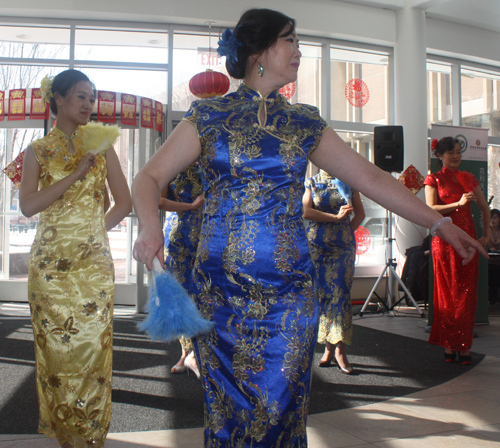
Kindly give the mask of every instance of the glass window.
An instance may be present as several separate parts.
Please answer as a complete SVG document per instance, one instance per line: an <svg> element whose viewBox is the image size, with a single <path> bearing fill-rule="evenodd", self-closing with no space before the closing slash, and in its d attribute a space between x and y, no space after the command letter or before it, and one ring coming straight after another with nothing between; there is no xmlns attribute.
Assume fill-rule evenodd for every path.
<svg viewBox="0 0 500 448"><path fill-rule="evenodd" d="M489 202L491 199L490 209L495 208L500 209L500 146L493 146L489 145L488 150L488 198L486 198Z"/></svg>
<svg viewBox="0 0 500 448"><path fill-rule="evenodd" d="M211 69L229 76L225 67L225 58L220 58L216 52L218 35L201 34L185 34L179 33L174 35L173 74L172 106L174 111L187 111L191 103L198 98L192 94L189 88L189 82L193 76L206 70ZM230 85L228 92L232 92L236 90L241 81L229 77Z"/></svg>
<svg viewBox="0 0 500 448"><path fill-rule="evenodd" d="M54 75L65 69L60 67L53 67L33 65L0 64L0 90L20 89L41 87L41 80L47 75ZM5 106L5 110L7 110L8 104L8 100L6 97ZM29 104L25 105L28 109Z"/></svg>
<svg viewBox="0 0 500 448"><path fill-rule="evenodd" d="M451 71L451 66L432 63L427 63L428 111L428 126L432 123L450 125L452 124L452 94Z"/></svg>
<svg viewBox="0 0 500 448"><path fill-rule="evenodd" d="M461 73L462 120L463 125L472 127L489 128L489 136L500 137L500 112L499 101L500 97L499 86L500 77L494 75L467 69L462 69Z"/></svg>
<svg viewBox="0 0 500 448"><path fill-rule="evenodd" d="M0 26L0 57L13 58L52 59L69 59L69 50L70 32L69 27L31 27L9 26Z"/></svg>
<svg viewBox="0 0 500 448"><path fill-rule="evenodd" d="M300 50L302 54L301 61L298 73L295 92L289 101L292 103L300 103L309 104L318 107L321 111L321 95L322 91L321 86L321 46L307 43L300 41Z"/></svg>
<svg viewBox="0 0 500 448"><path fill-rule="evenodd" d="M167 71L161 71L136 70L120 69L77 68L84 72L96 86L97 90L100 90L131 94L149 98L159 101L163 103L167 103Z"/></svg>
<svg viewBox="0 0 500 448"><path fill-rule="evenodd" d="M373 53L335 48L331 48L330 54L331 62L331 106L332 112L331 119L338 121L371 123L381 125L388 124L389 109L388 86L388 55L381 53Z"/></svg>
<svg viewBox="0 0 500 448"><path fill-rule="evenodd" d="M358 232L357 245L356 266L373 266L384 265L386 261L386 248L385 246L387 234L387 217L386 210L379 205L363 195L361 197L366 216L361 225L364 228ZM339 132L338 135L351 147L364 157L371 161L374 159L373 150L373 134Z"/></svg>
<svg viewBox="0 0 500 448"><path fill-rule="evenodd" d="M166 64L168 60L168 32L107 30L97 29L87 29L77 28L75 32L75 60L111 61L120 62L149 63Z"/></svg>

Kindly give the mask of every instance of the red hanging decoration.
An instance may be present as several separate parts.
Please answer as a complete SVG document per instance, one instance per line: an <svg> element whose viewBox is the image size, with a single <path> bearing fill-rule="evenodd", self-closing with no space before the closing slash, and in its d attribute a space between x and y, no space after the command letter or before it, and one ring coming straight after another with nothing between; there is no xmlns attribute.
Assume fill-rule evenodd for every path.
<svg viewBox="0 0 500 448"><path fill-rule="evenodd" d="M369 230L362 226L359 226L355 232L356 246L356 255L362 255L368 251L371 245L372 238Z"/></svg>
<svg viewBox="0 0 500 448"><path fill-rule="evenodd" d="M149 128L154 129L154 117L153 100L148 98L141 98L141 126L145 128Z"/></svg>
<svg viewBox="0 0 500 448"><path fill-rule="evenodd" d="M192 94L200 98L206 98L224 95L229 89L230 84L229 79L225 74L208 69L204 72L198 73L192 77L189 83L189 88Z"/></svg>
<svg viewBox="0 0 500 448"><path fill-rule="evenodd" d="M31 100L30 119L49 119L49 103L45 102L43 98L42 99L42 94L41 89L32 89Z"/></svg>
<svg viewBox="0 0 500 448"><path fill-rule="evenodd" d="M4 91L0 91L0 121L3 121L4 119L5 108L4 107L4 101L5 93Z"/></svg>
<svg viewBox="0 0 500 448"><path fill-rule="evenodd" d="M161 102L157 101L155 101L155 129L160 132L163 132L164 127L163 126L163 120L164 116L163 111L163 106Z"/></svg>
<svg viewBox="0 0 500 448"><path fill-rule="evenodd" d="M26 108L25 104L26 98L26 89L15 89L9 91L9 105L8 120L25 120L25 114Z"/></svg>
<svg viewBox="0 0 500 448"><path fill-rule="evenodd" d="M98 121L108 123L116 123L116 93L107 91L98 91Z"/></svg>
<svg viewBox="0 0 500 448"><path fill-rule="evenodd" d="M121 94L121 121L122 125L127 125L136 126L137 98L135 95L125 94Z"/></svg>

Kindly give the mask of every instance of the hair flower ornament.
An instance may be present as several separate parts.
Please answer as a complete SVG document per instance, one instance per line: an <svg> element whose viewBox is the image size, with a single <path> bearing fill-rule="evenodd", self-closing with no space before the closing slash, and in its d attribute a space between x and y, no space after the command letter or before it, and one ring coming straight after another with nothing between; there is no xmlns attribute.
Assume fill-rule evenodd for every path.
<svg viewBox="0 0 500 448"><path fill-rule="evenodd" d="M433 139L431 142L431 147L433 150L437 148L438 144L438 140L437 139Z"/></svg>
<svg viewBox="0 0 500 448"><path fill-rule="evenodd" d="M221 38L218 42L218 46L217 51L220 56L226 56L228 62L231 66L238 61L237 52L239 47L242 47L243 45L235 36L234 32L233 32L228 28L222 33Z"/></svg>
<svg viewBox="0 0 500 448"><path fill-rule="evenodd" d="M43 101L48 103L50 102L50 98L53 97L52 86L54 78L55 77L47 75L42 79L41 84L41 88L40 88L42 95L42 99Z"/></svg>

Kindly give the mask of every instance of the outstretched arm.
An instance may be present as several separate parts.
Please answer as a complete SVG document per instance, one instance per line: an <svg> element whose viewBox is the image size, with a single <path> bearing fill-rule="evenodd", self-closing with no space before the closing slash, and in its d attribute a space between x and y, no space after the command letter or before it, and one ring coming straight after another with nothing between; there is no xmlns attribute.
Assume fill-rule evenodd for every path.
<svg viewBox="0 0 500 448"><path fill-rule="evenodd" d="M144 263L148 269L152 270L152 261L155 256L162 262L164 238L158 213L160 193L176 175L193 163L198 159L201 153L201 146L194 126L183 120L174 130L163 145L138 173L134 180L132 187L132 199L134 208L139 221L139 233L133 249L133 255L135 259Z"/></svg>
<svg viewBox="0 0 500 448"><path fill-rule="evenodd" d="M381 205L404 218L424 227L431 228L443 216L426 205L412 193L401 183L389 174L381 170L349 147L332 129L328 128L324 133L319 146L310 158L313 163L350 186ZM481 245L453 224L447 222L438 227L437 235L452 245L464 259L464 263L468 263L473 257L476 249L487 258L485 250Z"/></svg>

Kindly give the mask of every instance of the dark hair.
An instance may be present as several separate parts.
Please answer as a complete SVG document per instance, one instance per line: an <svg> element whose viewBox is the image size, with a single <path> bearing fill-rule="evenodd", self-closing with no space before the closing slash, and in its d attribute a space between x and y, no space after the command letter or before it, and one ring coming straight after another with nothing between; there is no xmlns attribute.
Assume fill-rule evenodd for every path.
<svg viewBox="0 0 500 448"><path fill-rule="evenodd" d="M81 81L85 81L89 82L95 94L96 89L94 85L86 75L80 71L72 69L69 69L62 72L55 76L51 88L53 95L57 92L64 98L68 93L77 83ZM57 107L56 102L54 97L50 97L50 108L53 114L57 115Z"/></svg>
<svg viewBox="0 0 500 448"><path fill-rule="evenodd" d="M496 215L500 218L500 210L496 209L492 209L490 213L492 218L495 214Z"/></svg>
<svg viewBox="0 0 500 448"><path fill-rule="evenodd" d="M442 137L438 142L435 148L433 148L433 154L437 157L438 155L442 155L449 151L453 151L455 147L456 143L460 145L460 143L456 138L450 137ZM439 158L438 162L439 166L442 166L442 162Z"/></svg>
<svg viewBox="0 0 500 448"><path fill-rule="evenodd" d="M234 30L235 37L241 42L242 46L237 51L238 61L231 65L226 62L226 68L231 77L242 80L245 76L248 64L248 60L251 55L260 54L275 44L280 36L287 36L291 34L295 31L295 20L277 11L263 8L261 9L255 8L247 11L242 15Z"/></svg>

